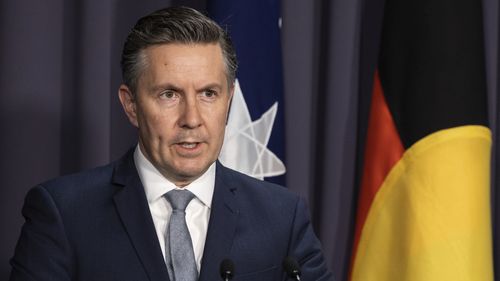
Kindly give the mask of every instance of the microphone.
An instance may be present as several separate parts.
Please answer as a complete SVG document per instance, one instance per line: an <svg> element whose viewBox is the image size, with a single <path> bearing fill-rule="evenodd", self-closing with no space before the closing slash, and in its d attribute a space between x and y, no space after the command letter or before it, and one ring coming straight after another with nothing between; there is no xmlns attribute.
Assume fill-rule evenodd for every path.
<svg viewBox="0 0 500 281"><path fill-rule="evenodd" d="M301 273L299 265L295 259L289 256L283 260L283 267L289 278L294 279L292 280L300 281L300 277Z"/></svg>
<svg viewBox="0 0 500 281"><path fill-rule="evenodd" d="M229 259L225 259L221 262L220 267L220 274L221 278L225 281L228 281L232 279L234 275L234 263Z"/></svg>

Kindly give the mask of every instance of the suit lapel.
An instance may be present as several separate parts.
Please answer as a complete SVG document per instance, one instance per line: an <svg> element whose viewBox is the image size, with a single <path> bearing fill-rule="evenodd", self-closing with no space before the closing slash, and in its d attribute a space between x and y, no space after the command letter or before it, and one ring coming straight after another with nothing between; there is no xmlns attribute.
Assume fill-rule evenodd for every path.
<svg viewBox="0 0 500 281"><path fill-rule="evenodd" d="M222 260L229 257L233 241L237 223L238 213L238 208L236 200L236 189L226 168L217 162L216 179L212 206L202 262L199 281L210 281L219 280L219 265Z"/></svg>
<svg viewBox="0 0 500 281"><path fill-rule="evenodd" d="M151 281L162 281L169 280L167 270L159 244L143 187L134 164L133 157L133 151L131 151L116 165L113 177L113 183L124 186L114 195L114 200L116 208L134 247Z"/></svg>

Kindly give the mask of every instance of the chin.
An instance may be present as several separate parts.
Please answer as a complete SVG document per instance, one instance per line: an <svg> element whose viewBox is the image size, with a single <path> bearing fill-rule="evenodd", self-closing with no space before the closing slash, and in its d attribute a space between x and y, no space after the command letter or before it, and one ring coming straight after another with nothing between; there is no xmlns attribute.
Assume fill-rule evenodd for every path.
<svg viewBox="0 0 500 281"><path fill-rule="evenodd" d="M194 164L196 165L182 165L177 167L177 173L181 178L190 179L194 179L199 177L208 169L211 164L211 163L203 166L198 162Z"/></svg>

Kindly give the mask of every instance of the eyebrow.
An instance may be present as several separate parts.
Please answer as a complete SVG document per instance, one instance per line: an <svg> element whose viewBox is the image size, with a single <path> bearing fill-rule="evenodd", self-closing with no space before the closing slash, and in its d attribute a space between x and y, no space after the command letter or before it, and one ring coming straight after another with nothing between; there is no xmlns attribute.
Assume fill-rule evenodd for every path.
<svg viewBox="0 0 500 281"><path fill-rule="evenodd" d="M165 83L167 84L163 84L152 86L150 89L151 92L155 93L162 90L172 90L178 92L183 92L182 88L170 83ZM201 91L209 89L215 89L220 91L223 87L218 83L210 83L208 84L203 86L195 90L197 91Z"/></svg>
<svg viewBox="0 0 500 281"><path fill-rule="evenodd" d="M176 85L169 83L165 83L167 84L163 84L152 86L150 89L151 92L157 92L163 90L173 90L178 92L183 90L179 87L175 86Z"/></svg>
<svg viewBox="0 0 500 281"><path fill-rule="evenodd" d="M199 90L214 89L221 90L222 88L222 86L220 84L216 83L212 83L208 84L200 88Z"/></svg>

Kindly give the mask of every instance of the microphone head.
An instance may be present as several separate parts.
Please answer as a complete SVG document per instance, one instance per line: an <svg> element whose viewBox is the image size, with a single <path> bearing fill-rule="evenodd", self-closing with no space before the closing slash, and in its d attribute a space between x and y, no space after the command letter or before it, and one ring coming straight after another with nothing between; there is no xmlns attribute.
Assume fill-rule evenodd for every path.
<svg viewBox="0 0 500 281"><path fill-rule="evenodd" d="M229 280L233 278L234 274L234 263L229 259L225 259L221 262L220 267L220 275L223 280Z"/></svg>
<svg viewBox="0 0 500 281"><path fill-rule="evenodd" d="M299 265L295 259L289 256L283 260L283 267L285 271L289 277L295 279L296 277L301 275L301 273Z"/></svg>

